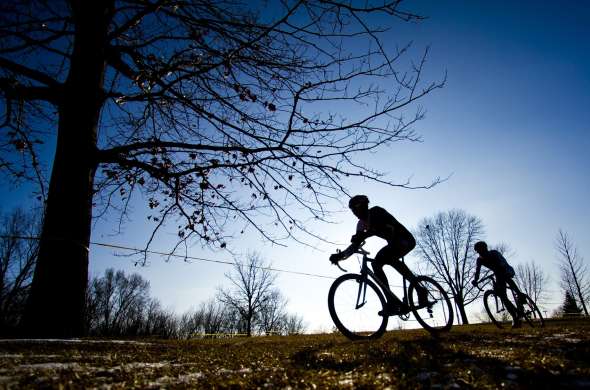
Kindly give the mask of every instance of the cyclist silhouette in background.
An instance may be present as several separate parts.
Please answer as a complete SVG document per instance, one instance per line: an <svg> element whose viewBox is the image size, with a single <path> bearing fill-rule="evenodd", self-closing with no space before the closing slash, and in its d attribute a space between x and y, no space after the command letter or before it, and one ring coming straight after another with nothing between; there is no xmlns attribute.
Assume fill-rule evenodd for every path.
<svg viewBox="0 0 590 390"><path fill-rule="evenodd" d="M522 311L521 305L522 303L522 298L520 295L520 291L512 279L515 274L514 270L508 263L504 257L496 250L488 250L487 244L483 241L479 241L474 245L474 249L479 255L476 265L475 275L472 284L477 287L480 271L482 265L489 269L494 273L496 282L494 288L498 295L502 300L513 319L513 328L521 327L521 322L518 311ZM507 283L519 294L517 305L519 306L518 310L514 306L508 298L506 288Z"/></svg>
<svg viewBox="0 0 590 390"><path fill-rule="evenodd" d="M356 232L351 239L351 245L343 251L330 256L330 261L334 263L347 258L353 254L363 241L372 236L377 236L387 241L387 245L378 252L373 263L373 269L375 274L380 281L389 286L387 278L383 270L385 264L390 265L411 283L416 277L401 259L415 247L416 242L413 236L406 228L384 209L377 206L369 208L369 199L364 195L356 195L349 200L349 207L358 220ZM395 315L400 313L400 306L401 302L386 291L388 303L386 311L380 315ZM427 298L427 289L418 286L417 290L420 307L429 305Z"/></svg>

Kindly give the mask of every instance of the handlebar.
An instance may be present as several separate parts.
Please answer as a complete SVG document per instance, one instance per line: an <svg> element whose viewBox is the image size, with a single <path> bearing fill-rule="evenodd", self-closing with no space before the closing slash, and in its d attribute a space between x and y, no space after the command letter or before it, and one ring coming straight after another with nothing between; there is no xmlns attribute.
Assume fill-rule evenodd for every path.
<svg viewBox="0 0 590 390"><path fill-rule="evenodd" d="M338 264L340 263L334 263L334 265L335 265L341 270L346 273L349 272Z"/></svg>
<svg viewBox="0 0 590 390"><path fill-rule="evenodd" d="M365 244L364 240L354 251L354 252L347 256L347 258L354 254L360 254L364 256L367 256L371 253L363 249L363 245ZM349 272L347 270L340 266L338 262L336 262L332 264L335 265L341 270L346 273L347 272ZM336 253L340 253L342 251L338 250L337 251Z"/></svg>
<svg viewBox="0 0 590 390"><path fill-rule="evenodd" d="M485 285L487 283L481 283L489 279L490 280L493 282L494 280L494 274L491 274L487 276L482 278L477 281L476 286L480 291L483 291L483 288L479 286L481 285Z"/></svg>

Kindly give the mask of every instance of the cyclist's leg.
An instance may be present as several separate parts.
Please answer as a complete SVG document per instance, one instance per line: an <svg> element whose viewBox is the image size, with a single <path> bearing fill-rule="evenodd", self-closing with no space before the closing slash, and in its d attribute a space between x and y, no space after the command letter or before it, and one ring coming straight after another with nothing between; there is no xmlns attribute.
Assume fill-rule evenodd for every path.
<svg viewBox="0 0 590 390"><path fill-rule="evenodd" d="M383 270L383 266L388 263L388 259L391 249L389 245L387 245L380 250L376 255L372 265L373 270L378 279L386 285L388 285L388 280Z"/></svg>
<svg viewBox="0 0 590 390"><path fill-rule="evenodd" d="M384 285L389 286L387 277L383 269L383 265L387 264L391 265L391 257L394 251L391 245L385 245L377 254L372 264L373 270L376 276ZM394 306L399 306L403 303L388 289L385 293L388 303Z"/></svg>
<svg viewBox="0 0 590 390"><path fill-rule="evenodd" d="M388 244L387 258L383 260L384 263L390 265L407 280L411 283L415 281L416 277L413 272L409 269L405 263L401 261L401 258L407 255L415 246L415 242L413 238L406 240L399 240L393 243ZM416 291L421 305L428 305L428 291L420 286L416 286Z"/></svg>
<svg viewBox="0 0 590 390"><path fill-rule="evenodd" d="M506 279L508 280L506 281L508 285L512 290L516 292L518 309L520 312L523 308L523 304L525 304L526 300L525 296L520 290L512 277Z"/></svg>
<svg viewBox="0 0 590 390"><path fill-rule="evenodd" d="M503 302L506 308L512 317L515 324L519 324L520 320L516 309L510 300L508 299L506 286L508 281L504 276L505 275L496 274L496 283L495 288L496 292Z"/></svg>
<svg viewBox="0 0 590 390"><path fill-rule="evenodd" d="M415 279L415 275L413 273L401 259L403 257L407 255L415 246L415 242L412 238L412 240L399 240L395 242L388 244L387 247L391 248L387 255L389 256L386 263L390 265L399 273L406 279L411 282Z"/></svg>
<svg viewBox="0 0 590 390"><path fill-rule="evenodd" d="M507 280L507 284L515 293L516 297L516 310L520 319L523 319L525 315L525 310L524 306L526 303L526 298L525 296L520 290L516 284L512 277L508 277Z"/></svg>

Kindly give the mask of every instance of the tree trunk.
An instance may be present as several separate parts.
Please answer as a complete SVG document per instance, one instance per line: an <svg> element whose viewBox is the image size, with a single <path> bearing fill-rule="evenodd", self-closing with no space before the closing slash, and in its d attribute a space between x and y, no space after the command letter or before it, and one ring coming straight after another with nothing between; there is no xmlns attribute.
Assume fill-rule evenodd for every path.
<svg viewBox="0 0 590 390"><path fill-rule="evenodd" d="M247 328L246 333L247 331L247 337L251 337L251 332L252 320L251 322L252 317L250 316L248 316L247 319Z"/></svg>
<svg viewBox="0 0 590 390"><path fill-rule="evenodd" d="M581 290L580 285L578 282L578 280L575 274L574 273L574 278L578 296L582 305L583 310L586 316L588 316L588 312L585 300Z"/></svg>
<svg viewBox="0 0 590 390"><path fill-rule="evenodd" d="M65 82L59 106L59 120L56 150L46 205L37 264L22 324L23 333L30 337L55 337L60 338L81 336L85 334L85 297L88 280L88 250L91 230L93 185L96 168L97 130L100 111L103 102L102 89L105 61L106 36L110 7L102 1L84 2L80 0L71 2L76 30L68 77Z"/></svg>
<svg viewBox="0 0 590 390"><path fill-rule="evenodd" d="M462 324L469 324L469 323L465 309L465 307L463 299L461 298L456 297L455 300L457 308L458 308L459 314L461 318Z"/></svg>
<svg viewBox="0 0 590 390"><path fill-rule="evenodd" d="M577 292L577 294L583 309L585 315L588 316L588 312L583 294L578 280L578 276L575 271L575 268L573 263L574 259L569 259L568 257L568 263L570 268L574 286L576 291L574 292L572 288L572 297L576 295Z"/></svg>

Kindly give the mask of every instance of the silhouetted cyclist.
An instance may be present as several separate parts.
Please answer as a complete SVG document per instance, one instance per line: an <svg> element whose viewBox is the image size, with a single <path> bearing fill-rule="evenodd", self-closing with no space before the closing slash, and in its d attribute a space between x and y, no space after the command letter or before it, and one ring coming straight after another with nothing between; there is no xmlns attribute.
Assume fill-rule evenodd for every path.
<svg viewBox="0 0 590 390"><path fill-rule="evenodd" d="M488 250L487 244L483 241L479 241L474 245L474 249L479 255L476 265L476 271L472 284L477 287L481 266L485 266L493 272L495 277L495 284L494 288L498 295L502 300L513 319L513 323L512 327L516 328L521 326L521 321L517 311L522 311L522 299L520 295L520 291L512 279L515 274L514 270L508 263L504 257L497 250ZM507 296L506 286L508 284L519 293L517 305L520 307L516 309Z"/></svg>
<svg viewBox="0 0 590 390"><path fill-rule="evenodd" d="M387 245L378 252L372 265L375 275L388 287L388 281L383 269L384 264L390 265L411 282L416 277L400 259L409 253L415 247L416 242L412 234L399 222L383 208L376 206L369 209L369 199L364 195L356 195L349 200L349 207L353 213L359 220L357 224L356 234L352 236L350 246L342 252L331 255L329 260L335 263L352 255L361 243L371 236L377 236L387 241ZM400 301L386 291L388 303L386 311L381 315L395 315L400 313ZM417 290L420 306L427 306L429 303L427 299L427 290L419 286Z"/></svg>

